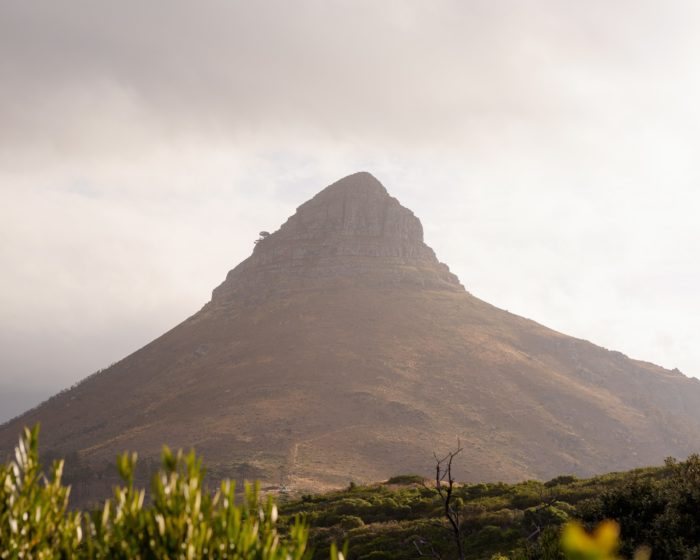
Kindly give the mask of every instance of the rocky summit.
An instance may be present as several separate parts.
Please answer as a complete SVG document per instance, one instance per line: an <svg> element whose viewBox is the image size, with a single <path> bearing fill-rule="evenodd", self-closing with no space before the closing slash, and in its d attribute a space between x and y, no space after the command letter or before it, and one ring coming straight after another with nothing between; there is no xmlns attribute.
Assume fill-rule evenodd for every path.
<svg viewBox="0 0 700 560"><path fill-rule="evenodd" d="M465 449L455 465L458 478L471 481L545 479L564 473L588 474L657 463L670 455L681 457L700 450L700 381L557 332L494 307L472 296L424 242L421 222L368 173L356 173L328 187L303 205L275 232L261 235L250 257L233 269L200 311L142 349L0 428L0 453L9 453L23 426L42 422L42 446L49 455L66 457L69 479L78 502L94 501L108 494L115 479L114 457L125 449L139 452L142 478L155 468L162 444L200 451L212 478L259 479L268 487L300 492L381 479L401 473L432 474L434 455L455 447L458 437Z"/></svg>
<svg viewBox="0 0 700 560"><path fill-rule="evenodd" d="M370 174L362 172L345 178L328 187L297 209L296 213L276 232L259 240L251 257L232 270L223 284L213 291L212 305L223 304L244 294L260 294L262 288L274 291L323 288L350 282L356 287L393 288L408 286L436 289L461 289L458 279L450 273L448 267L438 261L433 250L424 243L422 226L418 218L387 193L383 185Z"/></svg>

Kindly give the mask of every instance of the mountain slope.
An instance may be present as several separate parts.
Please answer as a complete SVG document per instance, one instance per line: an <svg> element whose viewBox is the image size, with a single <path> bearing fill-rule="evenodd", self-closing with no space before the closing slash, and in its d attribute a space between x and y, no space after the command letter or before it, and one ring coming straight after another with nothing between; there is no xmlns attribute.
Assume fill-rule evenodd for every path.
<svg viewBox="0 0 700 560"><path fill-rule="evenodd" d="M102 474L117 452L135 449L149 464L165 442L174 447L197 447L214 477L254 478L300 490L383 479L397 472L431 473L434 451L449 449L460 438L467 451L457 476L469 480L548 478L563 472L586 474L656 463L668 455L683 456L700 448L700 382L564 335L494 307L470 295L424 243L421 223L368 173L357 173L329 186L301 207L278 231L257 243L253 255L231 271L203 309L158 339L108 369L0 428L0 450L10 450L22 425L42 421L42 446L57 454L70 454L80 466L73 476L79 498L94 498L108 491L110 481Z"/></svg>

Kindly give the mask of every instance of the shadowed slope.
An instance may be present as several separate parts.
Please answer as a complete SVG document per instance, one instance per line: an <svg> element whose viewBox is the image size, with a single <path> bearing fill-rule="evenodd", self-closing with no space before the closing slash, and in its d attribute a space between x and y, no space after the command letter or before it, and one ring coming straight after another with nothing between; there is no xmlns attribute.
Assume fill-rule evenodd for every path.
<svg viewBox="0 0 700 560"><path fill-rule="evenodd" d="M79 466L73 473L81 499L106 493L110 480L98 478L118 451L137 450L147 461L157 455L163 442L175 447L195 447L202 453L213 477L261 478L266 482L301 490L383 479L398 472L431 473L433 452L450 448L459 436L467 450L458 477L470 480L548 478L566 471L587 474L656 463L669 455L683 456L700 448L700 382L561 334L491 306L470 295L423 241L422 224L368 173L358 173L331 185L301 207L279 230L257 244L252 256L233 269L202 310L131 356L0 429L0 449L9 450L23 425L43 421L43 445L58 454L72 454Z"/></svg>

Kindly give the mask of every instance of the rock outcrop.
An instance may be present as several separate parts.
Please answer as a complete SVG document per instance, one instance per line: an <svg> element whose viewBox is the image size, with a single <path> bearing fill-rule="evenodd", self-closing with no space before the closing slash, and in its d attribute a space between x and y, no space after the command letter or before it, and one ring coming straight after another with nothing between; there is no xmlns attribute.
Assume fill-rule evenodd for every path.
<svg viewBox="0 0 700 560"><path fill-rule="evenodd" d="M458 279L445 264L439 262L433 250L424 243L422 225L416 216L388 194L384 186L369 173L361 172L347 177L329 186L303 205L273 234L259 240L252 255L229 273L225 282L213 291L212 304L223 303L249 291L296 289L311 290L334 281L389 288L408 285L439 289L462 289Z"/></svg>

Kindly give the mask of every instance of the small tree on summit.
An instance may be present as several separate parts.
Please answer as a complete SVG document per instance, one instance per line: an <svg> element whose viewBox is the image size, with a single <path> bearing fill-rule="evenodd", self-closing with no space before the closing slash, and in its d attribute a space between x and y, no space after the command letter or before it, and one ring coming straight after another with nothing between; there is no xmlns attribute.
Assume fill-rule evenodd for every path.
<svg viewBox="0 0 700 560"><path fill-rule="evenodd" d="M253 243L257 244L266 239L270 236L270 233L267 231L261 231L259 234L259 238Z"/></svg>

